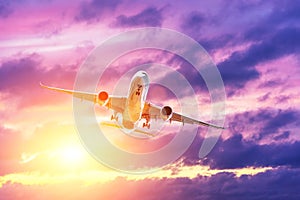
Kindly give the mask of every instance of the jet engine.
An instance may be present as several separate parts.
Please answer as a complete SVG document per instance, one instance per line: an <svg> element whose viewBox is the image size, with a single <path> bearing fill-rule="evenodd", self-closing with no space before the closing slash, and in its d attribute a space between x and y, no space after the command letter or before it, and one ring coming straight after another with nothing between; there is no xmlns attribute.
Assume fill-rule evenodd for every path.
<svg viewBox="0 0 300 200"><path fill-rule="evenodd" d="M104 105L108 102L109 96L107 92L105 91L100 91L98 94L98 99L97 100L100 105Z"/></svg>
<svg viewBox="0 0 300 200"><path fill-rule="evenodd" d="M160 114L162 119L166 121L170 120L172 116L173 112L171 107L169 106L165 106L161 108Z"/></svg>

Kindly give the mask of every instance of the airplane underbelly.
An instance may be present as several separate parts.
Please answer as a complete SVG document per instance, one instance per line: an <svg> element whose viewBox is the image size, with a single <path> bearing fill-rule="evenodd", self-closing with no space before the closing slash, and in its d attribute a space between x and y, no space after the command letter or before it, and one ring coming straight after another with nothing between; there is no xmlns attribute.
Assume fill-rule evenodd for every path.
<svg viewBox="0 0 300 200"><path fill-rule="evenodd" d="M141 111L141 106L140 102L130 102L129 105L128 113L130 120L131 121L135 122L140 119Z"/></svg>
<svg viewBox="0 0 300 200"><path fill-rule="evenodd" d="M141 114L142 110L141 103L140 95L137 95L136 92L133 92L128 99L127 106L127 114L128 120L134 122L134 123L140 119Z"/></svg>
<svg viewBox="0 0 300 200"><path fill-rule="evenodd" d="M127 130L131 130L135 128L135 123L131 122L133 121L123 120L122 124L124 128L129 129Z"/></svg>
<svg viewBox="0 0 300 200"><path fill-rule="evenodd" d="M129 103L128 106L128 110L127 108L123 114L122 124L124 128L129 129L134 129L135 127L136 122L139 120L140 116L139 111L135 109L129 109Z"/></svg>

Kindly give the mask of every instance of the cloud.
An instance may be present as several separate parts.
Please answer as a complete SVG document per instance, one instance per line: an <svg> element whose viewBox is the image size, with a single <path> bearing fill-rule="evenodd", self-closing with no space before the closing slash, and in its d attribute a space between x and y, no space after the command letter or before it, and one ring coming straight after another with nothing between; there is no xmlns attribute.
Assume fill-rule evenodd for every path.
<svg viewBox="0 0 300 200"><path fill-rule="evenodd" d="M290 143L283 143L273 144L275 143L260 145L251 141L245 141L240 133L225 140L220 140L216 147L212 151L205 160L204 159L201 163L209 166L214 169L232 169L248 167L274 167L283 166L300 167L300 161L297 155L300 150L300 142L298 141Z"/></svg>
<svg viewBox="0 0 300 200"><path fill-rule="evenodd" d="M289 138L290 134L290 131L284 131L283 133L279 135L274 137L275 140L280 140Z"/></svg>
<svg viewBox="0 0 300 200"><path fill-rule="evenodd" d="M75 18L76 21L82 21L93 22L98 21L107 14L113 12L116 8L121 2L121 0L93 0L89 2L83 2L80 6L79 10Z"/></svg>
<svg viewBox="0 0 300 200"><path fill-rule="evenodd" d="M265 110L246 112L228 117L229 124L230 128L225 132L230 137L221 138L207 157L202 160L198 158L199 149L203 142L203 136L198 135L182 158L185 165L192 166L200 164L207 165L215 169L234 169L248 167L272 167L285 166L300 167L300 161L297 157L297 153L300 149L300 142L289 137L296 132L295 127L298 127L297 120L299 117L300 113L299 111L290 109L286 110L281 110L265 109Z"/></svg>
<svg viewBox="0 0 300 200"><path fill-rule="evenodd" d="M277 133L280 128L286 126L290 125L290 124L294 123L299 119L300 113L293 110L279 110L277 114L270 119L264 126L262 130L261 129L260 137L264 137L267 135Z"/></svg>
<svg viewBox="0 0 300 200"><path fill-rule="evenodd" d="M41 104L46 104L53 101L57 97L49 95L50 94L46 95L46 91L39 86L39 82L43 82L47 84L56 84L61 87L71 87L73 84L75 76L75 71L74 66L68 67L63 67L58 65L48 69L42 67L40 56L36 54L33 54L26 57L8 60L8 61L2 63L0 67L0 91L3 95L2 99L6 100L10 99L10 104L17 103L18 108L29 106ZM46 96L49 98L44 98Z"/></svg>
<svg viewBox="0 0 300 200"><path fill-rule="evenodd" d="M242 113L235 114L234 116L228 116L229 125L230 129L229 129L232 134L236 134L242 133L248 140L252 140L259 141L267 138L269 140L281 134L285 131L288 131L293 128L297 126L297 119L300 115L300 112L291 108L284 110L268 108L264 108L266 109L261 109L257 111L249 111Z"/></svg>
<svg viewBox="0 0 300 200"><path fill-rule="evenodd" d="M278 1L270 6L267 6L272 8L271 12L270 12L261 19L256 23L251 25L250 28L245 32L244 37L244 39L254 41L260 41L265 40L270 36L274 35L274 30L281 29L279 28L297 27L298 22L300 18L300 16L299 12L300 6L297 2L290 0L284 2Z"/></svg>
<svg viewBox="0 0 300 200"><path fill-rule="evenodd" d="M180 28L186 32L190 35L196 38L199 38L199 35L203 35L201 34L201 30L208 22L209 18L206 17L204 13L198 11L194 11L190 13L185 17L184 17L182 22L181 23Z"/></svg>
<svg viewBox="0 0 300 200"><path fill-rule="evenodd" d="M67 28L67 25L62 25L56 21L52 20L54 19L48 19L37 23L34 27L34 29L44 37L47 38L61 34L63 29ZM59 20L61 20L60 18Z"/></svg>
<svg viewBox="0 0 300 200"><path fill-rule="evenodd" d="M13 11L11 7L11 1L7 0L0 0L0 17L3 18L7 18Z"/></svg>
<svg viewBox="0 0 300 200"><path fill-rule="evenodd" d="M220 35L212 38L213 39L199 39L199 43L209 52L213 52L211 51L221 48L225 46L229 46L234 44L236 41L235 40L235 36L232 34L227 33L227 34Z"/></svg>
<svg viewBox="0 0 300 200"><path fill-rule="evenodd" d="M160 27L162 24L163 19L162 14L163 9L158 9L155 7L149 7L143 10L139 13L135 15L129 16L121 15L117 17L115 22L111 25L113 25L113 27L129 27L148 26L152 26L152 27L156 26Z"/></svg>
<svg viewBox="0 0 300 200"><path fill-rule="evenodd" d="M283 81L280 79L271 79L273 80L269 80L264 82L259 85L259 88L273 88L281 85L282 83L283 85Z"/></svg>
<svg viewBox="0 0 300 200"><path fill-rule="evenodd" d="M279 58L290 54L294 54L300 51L300 28L286 28L277 31L274 35L267 40L262 41L261 43L251 45L246 51L235 52L226 60L218 64L218 66L225 84L233 88L243 88L248 81L257 79L260 76L258 71L255 68L256 65L260 63L265 62Z"/></svg>
<svg viewBox="0 0 300 200"><path fill-rule="evenodd" d="M272 93L269 92L265 94L257 99L259 102L263 102L269 99L270 98L270 94Z"/></svg>
<svg viewBox="0 0 300 200"><path fill-rule="evenodd" d="M218 55L224 55L228 49L235 49L227 59L222 59L218 66L228 91L228 95L233 95L237 90L245 87L246 83L256 80L261 76L259 70L256 68L258 64L271 61L284 56L299 53L300 36L300 30L297 25L300 18L299 11L299 6L296 2L292 1L273 3L258 1L254 3L250 3L241 1L234 1L232 7L223 7L218 3L210 13L203 9L199 11L192 12L183 19L180 24L181 30L190 35L206 48L209 52L214 53L218 50ZM237 48L243 46L245 48ZM215 12L220 10L222 12Z"/></svg>
<svg viewBox="0 0 300 200"><path fill-rule="evenodd" d="M127 180L126 178L120 177L112 181L103 184L83 185L81 181L73 180L59 184L39 185L24 185L10 182L3 185L0 191L0 199L5 196L5 199L16 199L20 198L33 199L59 199L63 198L72 199L80 199L84 198L95 199L143 199L147 200L158 199L222 199L268 199L298 199L300 193L297 187L300 184L299 169L280 168L264 172L253 176L249 175L245 175L238 177L231 173L219 173L210 177L200 175L195 178L169 178L157 179ZM118 192L115 191L118 187Z"/></svg>
<svg viewBox="0 0 300 200"><path fill-rule="evenodd" d="M176 85L179 89L180 87L180 95L189 96L194 94L194 92L197 93L202 93L203 97L205 95L209 95L208 92L207 86L204 80L199 71L183 58L177 55L172 55L168 60L166 63L167 66L173 66L174 69L176 69L176 72L167 74L164 78L163 76L162 79L167 79L164 81L169 82L174 82L173 86L174 85ZM193 89L193 91L187 88L184 84L180 84L180 81L185 81L183 80L179 80L177 73L178 73L183 76ZM200 66L203 67L203 65Z"/></svg>
<svg viewBox="0 0 300 200"><path fill-rule="evenodd" d="M2 151L0 151L0 176L9 173L16 172L19 168L18 159L19 161L19 152L21 152L23 147L22 146L23 141L21 133L15 130L7 128L0 126L0 144Z"/></svg>

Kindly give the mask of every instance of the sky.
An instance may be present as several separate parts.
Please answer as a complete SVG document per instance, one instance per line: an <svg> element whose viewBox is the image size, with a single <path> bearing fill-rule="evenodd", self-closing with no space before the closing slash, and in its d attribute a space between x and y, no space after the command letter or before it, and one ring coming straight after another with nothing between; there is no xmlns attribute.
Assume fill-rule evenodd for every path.
<svg viewBox="0 0 300 200"><path fill-rule="evenodd" d="M0 199L141 199L300 199L300 125L300 86L300 2L295 0L267 1L260 0L246 1L233 0L229 2L220 0L200 1L192 0L183 1L91 0L87 1L81 0L68 1L50 0L0 0L0 195ZM187 35L199 43L208 53L220 72L226 92L226 111L225 128L217 143L209 154L201 159L197 156L208 129L200 126L191 145L179 158L155 172L138 175L116 171L96 161L87 151L82 144L74 121L71 96L56 93L43 89L39 86L40 82L53 86L72 89L80 67L96 47L114 35L144 27L155 27L171 29ZM168 52L148 49L127 53L113 62L97 88L112 93L120 78L134 66L155 62L167 65L186 77L194 90L202 119L210 121L211 117L211 100L205 82L186 61ZM157 122L160 126L164 125L166 131L158 137L147 140L136 140L109 128L106 132L107 137L117 145L130 151L140 153L157 150L173 140L176 134L175 128L182 126L178 123L168 124ZM155 75L149 78L154 82L150 86L148 99L159 105L172 105L176 111L179 105L175 94L167 88L154 83L155 81L168 79L168 73L150 73ZM110 119L111 112L96 105L95 111L100 119ZM129 86L120 81L116 90L125 95ZM182 94L188 106L191 94L183 89ZM181 89L182 85L175 83L176 87Z"/></svg>

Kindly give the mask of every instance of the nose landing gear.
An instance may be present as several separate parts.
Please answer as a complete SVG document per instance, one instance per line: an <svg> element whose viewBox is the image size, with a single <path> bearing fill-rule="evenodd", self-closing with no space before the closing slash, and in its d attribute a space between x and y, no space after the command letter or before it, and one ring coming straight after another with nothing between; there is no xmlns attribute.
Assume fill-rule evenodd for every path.
<svg viewBox="0 0 300 200"><path fill-rule="evenodd" d="M146 127L149 129L150 129L150 123L146 122L147 123L143 123L143 128Z"/></svg>
<svg viewBox="0 0 300 200"><path fill-rule="evenodd" d="M111 120L115 120L118 121L118 116L115 115L111 115Z"/></svg>

